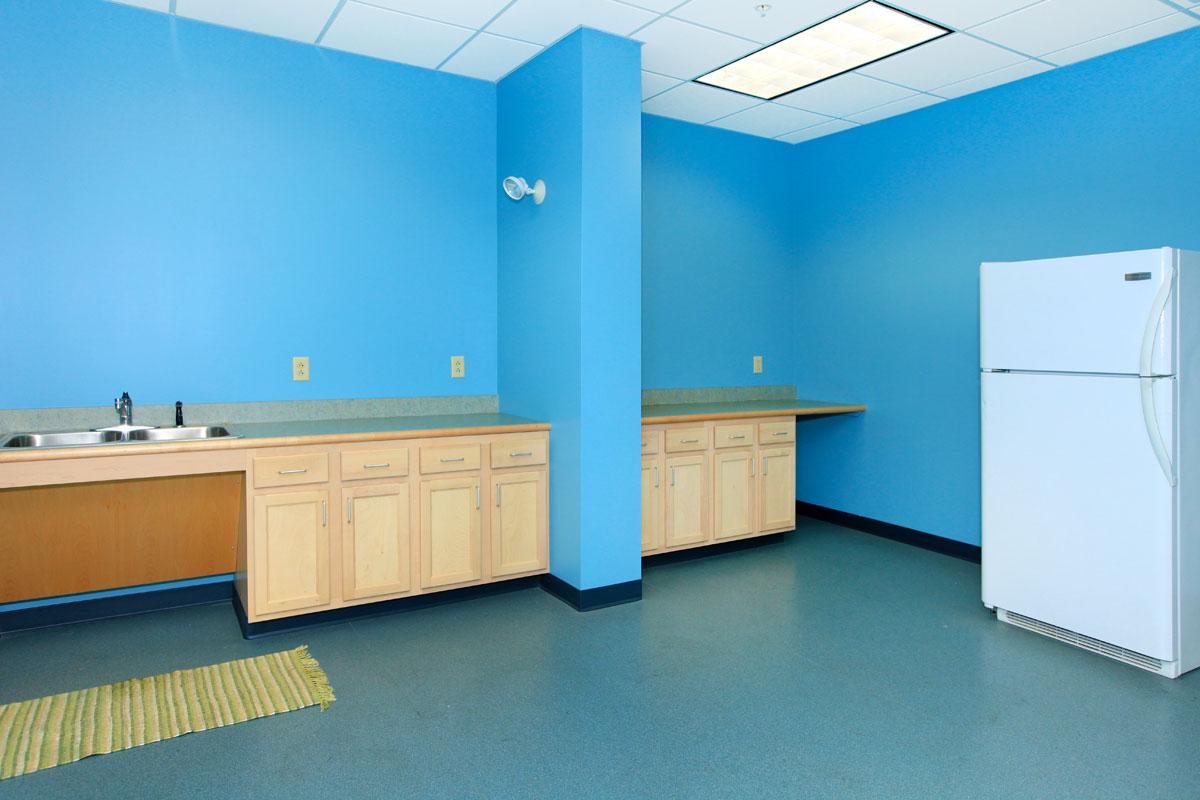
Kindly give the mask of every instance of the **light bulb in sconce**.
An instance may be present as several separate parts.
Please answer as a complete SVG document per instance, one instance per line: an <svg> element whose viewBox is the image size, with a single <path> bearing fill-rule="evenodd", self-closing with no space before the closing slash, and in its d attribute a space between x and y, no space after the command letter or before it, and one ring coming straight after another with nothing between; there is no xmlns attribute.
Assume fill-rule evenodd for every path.
<svg viewBox="0 0 1200 800"><path fill-rule="evenodd" d="M546 186L543 180L538 179L531 188L524 178L513 176L508 176L503 181L503 190L509 198L515 201L519 201L527 196L532 196L535 204L539 205L543 203L546 195Z"/></svg>

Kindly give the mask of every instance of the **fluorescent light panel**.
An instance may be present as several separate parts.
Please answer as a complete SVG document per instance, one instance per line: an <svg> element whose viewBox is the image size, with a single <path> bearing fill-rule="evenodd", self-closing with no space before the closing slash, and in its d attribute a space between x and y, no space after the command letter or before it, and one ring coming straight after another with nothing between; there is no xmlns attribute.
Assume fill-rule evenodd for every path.
<svg viewBox="0 0 1200 800"><path fill-rule="evenodd" d="M949 34L949 30L873 0L870 0L698 78L697 82L768 100L778 97Z"/></svg>

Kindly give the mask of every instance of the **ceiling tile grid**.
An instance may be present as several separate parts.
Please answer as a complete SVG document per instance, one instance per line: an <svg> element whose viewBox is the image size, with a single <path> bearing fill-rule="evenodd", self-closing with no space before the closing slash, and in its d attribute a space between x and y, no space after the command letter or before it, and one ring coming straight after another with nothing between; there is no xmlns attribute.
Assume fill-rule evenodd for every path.
<svg viewBox="0 0 1200 800"><path fill-rule="evenodd" d="M643 111L790 143L812 140L1001 85L1200 25L1200 0L881 0L886 4L951 30L952 34L768 101L692 82L704 74L864 2L860 0L768 0L770 9L759 11L760 0L338 0L108 0L125 5L495 82L582 25L641 40Z"/></svg>

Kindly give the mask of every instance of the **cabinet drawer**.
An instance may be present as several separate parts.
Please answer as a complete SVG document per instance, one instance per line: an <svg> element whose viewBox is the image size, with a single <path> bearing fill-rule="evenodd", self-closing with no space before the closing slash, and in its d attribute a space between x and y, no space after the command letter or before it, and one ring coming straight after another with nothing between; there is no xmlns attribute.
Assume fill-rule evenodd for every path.
<svg viewBox="0 0 1200 800"><path fill-rule="evenodd" d="M755 427L753 423L742 424L719 425L715 427L715 448L742 447L755 445Z"/></svg>
<svg viewBox="0 0 1200 800"><path fill-rule="evenodd" d="M493 442L491 446L491 467L496 468L503 468L519 466L538 465L547 463L547 439L532 439L530 440Z"/></svg>
<svg viewBox="0 0 1200 800"><path fill-rule="evenodd" d="M657 454L660 450L660 431L643 431L641 437L641 454L646 455Z"/></svg>
<svg viewBox="0 0 1200 800"><path fill-rule="evenodd" d="M394 448L392 449L364 450L350 450L341 452L341 476L343 480L358 480L363 479L407 476L409 469L407 448Z"/></svg>
<svg viewBox="0 0 1200 800"><path fill-rule="evenodd" d="M324 452L318 452L254 458L254 488L265 488L327 482L329 478L328 471L329 455Z"/></svg>
<svg viewBox="0 0 1200 800"><path fill-rule="evenodd" d="M479 470L481 462L481 446L477 444L465 444L461 445L422 447L420 451L420 473L427 474L471 470Z"/></svg>
<svg viewBox="0 0 1200 800"><path fill-rule="evenodd" d="M795 441L795 421L785 421L783 422L776 422L760 423L758 427L760 444L767 445L778 443L787 443Z"/></svg>
<svg viewBox="0 0 1200 800"><path fill-rule="evenodd" d="M690 428L668 429L666 433L666 452L670 453L707 450L709 442L708 430L703 427Z"/></svg>

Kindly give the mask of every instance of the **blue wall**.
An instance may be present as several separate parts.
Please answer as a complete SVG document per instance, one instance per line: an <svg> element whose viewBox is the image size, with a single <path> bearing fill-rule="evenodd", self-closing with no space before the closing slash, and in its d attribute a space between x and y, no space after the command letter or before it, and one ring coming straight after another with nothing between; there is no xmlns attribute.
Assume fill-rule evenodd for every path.
<svg viewBox="0 0 1200 800"><path fill-rule="evenodd" d="M551 421L551 573L582 590L640 578L640 488L637 482L640 372L640 55L638 43L585 29L571 34L499 83L499 179L508 173L547 181L548 193L545 205L499 199L499 386L502 410Z"/></svg>
<svg viewBox="0 0 1200 800"><path fill-rule="evenodd" d="M496 392L496 99L492 84L178 19L95 0L5 0L0 6L0 264L7 301L0 317L0 408L104 404L125 388L141 403L492 393ZM307 384L289 380L291 355L310 355L313 379ZM449 379L450 354L467 356L467 378Z"/></svg>
<svg viewBox="0 0 1200 800"><path fill-rule="evenodd" d="M793 145L714 128L649 115L643 116L643 215L642 378L645 389L791 383L796 350L795 307L791 293L798 241L795 210L806 204L807 191L793 179ZM752 373L752 356L764 355L764 373Z"/></svg>
<svg viewBox="0 0 1200 800"><path fill-rule="evenodd" d="M978 267L983 260L1013 260L1165 246L1199 249L1200 125L1200 30L1194 30L896 118L797 146L799 191L793 217L802 243L796 261L793 311L798 321L796 382L802 395L866 402L866 415L800 423L798 496L803 500L971 543L980 542L979 480Z"/></svg>

